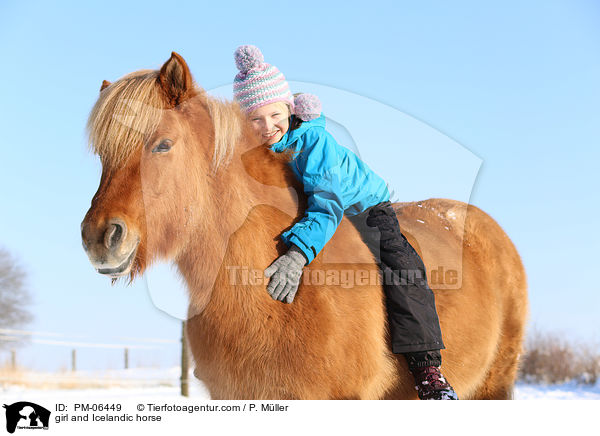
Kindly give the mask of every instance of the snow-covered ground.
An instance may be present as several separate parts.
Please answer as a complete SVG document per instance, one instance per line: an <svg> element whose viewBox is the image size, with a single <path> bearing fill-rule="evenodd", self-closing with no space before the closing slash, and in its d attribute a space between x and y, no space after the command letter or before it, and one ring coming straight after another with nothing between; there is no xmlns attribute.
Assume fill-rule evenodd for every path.
<svg viewBox="0 0 600 436"><path fill-rule="evenodd" d="M25 396L33 396L38 399L48 398L55 399L58 395L62 398L85 397L92 399L106 400L126 397L130 399L141 398L180 398L180 367L175 367L168 369L149 369L145 368L109 371L83 371L59 373L24 372L18 377L27 381L27 385L15 385L0 376L0 394L4 402L17 401ZM600 400L600 383L592 386L571 382L559 385L542 385L518 383L515 388L515 400ZM199 400L210 400L209 391L189 372L190 399Z"/></svg>
<svg viewBox="0 0 600 436"><path fill-rule="evenodd" d="M598 384L592 386L586 385L580 385L574 382L569 382L559 385L546 385L518 383L515 388L515 400L600 400L600 385Z"/></svg>
<svg viewBox="0 0 600 436"><path fill-rule="evenodd" d="M34 397L38 399L75 398L84 396L91 400L100 400L105 401L110 399L126 398L130 400L149 398L186 398L180 396L180 381L181 371L179 366L167 369L135 368L136 369L105 371L83 371L56 373L30 372L20 372L18 376L19 380L27 380L22 384L15 384L13 379L9 384L7 377L0 377L0 394L5 403L13 398ZM210 399L210 395L202 383L196 380L190 370L189 377L189 392L190 398L199 399Z"/></svg>
<svg viewBox="0 0 600 436"><path fill-rule="evenodd" d="M190 374L190 397L180 396L179 368L166 369L136 369L97 372L83 371L49 374L20 372L17 377L24 382L20 385L7 381L8 374L0 372L0 403L9 405L22 401L32 402L51 411L51 419L48 430L54 434L69 435L143 434L147 435L186 434L192 429L197 429L199 434L215 431L226 434L267 435L298 435L331 433L376 434L399 428L408 433L416 433L422 430L422 422L434 415L454 434L480 436L483 428L488 436L512 434L517 425L520 434L543 433L560 433L589 434L596 426L594 419L597 406L593 401L562 401L456 402L452 404L412 402L349 401L276 401L241 401L211 402L206 388ZM515 400L600 400L600 386L581 386L569 383L558 386L547 386L520 384L516 385ZM8 415L0 412L0 429L8 425ZM88 412L76 407L88 405L101 407ZM24 417L19 425L28 425L28 419ZM118 417L129 417L126 421Z"/></svg>

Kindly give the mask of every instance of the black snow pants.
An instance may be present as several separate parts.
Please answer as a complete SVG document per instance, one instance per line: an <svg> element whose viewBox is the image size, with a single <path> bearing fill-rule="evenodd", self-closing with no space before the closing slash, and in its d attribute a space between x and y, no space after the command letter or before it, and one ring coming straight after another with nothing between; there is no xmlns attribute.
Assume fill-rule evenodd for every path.
<svg viewBox="0 0 600 436"><path fill-rule="evenodd" d="M423 261L401 232L397 218L390 202L386 201L371 207L359 214L348 217L359 232L363 240L370 249L381 270L383 285L386 297L386 306L391 339L392 353L403 354L406 358L410 368L441 365L441 355L439 350L444 348L438 316L436 311L434 295L428 285Z"/></svg>

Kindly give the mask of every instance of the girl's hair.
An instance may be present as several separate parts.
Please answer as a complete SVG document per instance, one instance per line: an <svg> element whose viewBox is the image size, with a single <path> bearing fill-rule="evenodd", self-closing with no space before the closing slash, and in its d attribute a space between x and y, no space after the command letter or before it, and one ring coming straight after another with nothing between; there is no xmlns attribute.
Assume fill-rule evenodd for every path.
<svg viewBox="0 0 600 436"><path fill-rule="evenodd" d="M302 125L303 121L299 117L292 115L290 121L289 130L292 131L298 128Z"/></svg>
<svg viewBox="0 0 600 436"><path fill-rule="evenodd" d="M292 115L291 114L290 121L289 130L292 131L298 128L302 125L303 121L303 120L296 116ZM295 98L302 93L296 93L292 96ZM289 105L288 104L288 113L292 114Z"/></svg>

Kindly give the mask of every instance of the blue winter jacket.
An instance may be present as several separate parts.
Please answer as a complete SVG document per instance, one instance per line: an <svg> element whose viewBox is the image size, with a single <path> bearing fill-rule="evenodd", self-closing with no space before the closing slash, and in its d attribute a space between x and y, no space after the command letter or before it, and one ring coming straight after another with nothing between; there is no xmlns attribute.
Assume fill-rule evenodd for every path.
<svg viewBox="0 0 600 436"><path fill-rule="evenodd" d="M288 130L281 140L269 148L277 153L290 149L294 151L290 165L298 180L302 182L308 198L308 203L304 217L289 230L281 234L282 239L289 247L292 243L300 248L308 259L308 264L312 261L334 234L345 213L350 216L355 215L376 204L389 200L389 192L385 182L377 175L349 149L339 145L336 141L325 129L325 118L322 114L319 118L306 122L292 132Z"/></svg>

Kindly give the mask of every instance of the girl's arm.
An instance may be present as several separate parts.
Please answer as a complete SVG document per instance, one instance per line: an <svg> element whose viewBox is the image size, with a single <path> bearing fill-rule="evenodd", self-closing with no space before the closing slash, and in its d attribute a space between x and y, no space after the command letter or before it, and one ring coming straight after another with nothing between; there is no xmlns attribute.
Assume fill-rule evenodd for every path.
<svg viewBox="0 0 600 436"><path fill-rule="evenodd" d="M308 147L304 158L299 157L297 160L303 174L304 191L308 197L308 204L303 218L289 230L282 234L282 239L288 246L293 244L300 248L307 258L309 263L314 259L332 237L344 215L342 175L337 150L338 145L333 138L323 129L321 134L307 137L307 141L313 140L314 146Z"/></svg>

